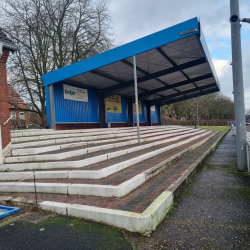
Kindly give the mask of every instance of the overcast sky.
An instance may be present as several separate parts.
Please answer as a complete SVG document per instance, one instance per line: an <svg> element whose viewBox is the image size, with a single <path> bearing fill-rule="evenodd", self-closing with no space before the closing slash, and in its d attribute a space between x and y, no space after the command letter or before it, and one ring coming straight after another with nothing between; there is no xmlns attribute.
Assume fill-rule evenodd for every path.
<svg viewBox="0 0 250 250"><path fill-rule="evenodd" d="M232 60L231 51L231 32L229 20L230 14L230 0L106 0L111 13L113 30L115 34L115 44L118 45L124 44L150 34L187 20L196 17L200 18L201 24L216 71L220 81L222 93L233 98L232 92L233 88L232 79L232 69L230 65ZM246 108L250 108L250 24L243 22L242 29L242 45L245 103ZM250 17L250 0L240 0L240 17Z"/></svg>

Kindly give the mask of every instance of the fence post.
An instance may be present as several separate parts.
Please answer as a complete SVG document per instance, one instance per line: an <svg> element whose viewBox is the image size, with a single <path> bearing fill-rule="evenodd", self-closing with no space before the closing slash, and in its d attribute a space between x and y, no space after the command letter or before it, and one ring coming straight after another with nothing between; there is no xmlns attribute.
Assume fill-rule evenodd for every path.
<svg viewBox="0 0 250 250"><path fill-rule="evenodd" d="M33 169L33 172L34 184L35 192L36 206L37 207L38 207L37 204L37 198L36 185L35 173Z"/></svg>

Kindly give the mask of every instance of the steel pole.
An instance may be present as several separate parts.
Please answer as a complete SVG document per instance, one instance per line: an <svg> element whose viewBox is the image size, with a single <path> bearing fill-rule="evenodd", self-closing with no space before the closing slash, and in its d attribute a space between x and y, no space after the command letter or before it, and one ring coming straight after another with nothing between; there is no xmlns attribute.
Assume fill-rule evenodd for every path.
<svg viewBox="0 0 250 250"><path fill-rule="evenodd" d="M140 135L139 120L138 104L138 98L137 83L137 79L136 64L136 58L134 54L133 58L134 74L134 79L135 95L135 101L136 107L137 127L137 131L138 143L140 143Z"/></svg>
<svg viewBox="0 0 250 250"><path fill-rule="evenodd" d="M239 12L239 0L230 0L230 10L231 18L230 16L231 28L232 50L232 64L233 78L234 100L236 132L237 159L238 171L246 171L247 169L246 141L246 132L245 111L244 94L243 77L242 62L241 39L241 31L240 33L241 28Z"/></svg>
<svg viewBox="0 0 250 250"><path fill-rule="evenodd" d="M199 127L199 120L198 107L198 99L196 96L196 108L197 122L197 130Z"/></svg>

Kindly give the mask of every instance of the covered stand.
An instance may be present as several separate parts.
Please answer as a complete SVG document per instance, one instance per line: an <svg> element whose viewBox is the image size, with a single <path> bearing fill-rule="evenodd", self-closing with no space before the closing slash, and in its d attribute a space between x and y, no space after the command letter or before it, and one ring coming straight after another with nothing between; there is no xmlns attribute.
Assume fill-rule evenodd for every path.
<svg viewBox="0 0 250 250"><path fill-rule="evenodd" d="M105 127L117 127L134 126L137 121L136 117L134 66L133 57L136 57L136 70L138 89L138 107L139 125L161 125L160 106L216 92L220 90L219 84L199 22L197 18L192 19L142 38L92 57L43 75L43 82L46 89L47 117L48 126L57 129L71 129Z"/></svg>

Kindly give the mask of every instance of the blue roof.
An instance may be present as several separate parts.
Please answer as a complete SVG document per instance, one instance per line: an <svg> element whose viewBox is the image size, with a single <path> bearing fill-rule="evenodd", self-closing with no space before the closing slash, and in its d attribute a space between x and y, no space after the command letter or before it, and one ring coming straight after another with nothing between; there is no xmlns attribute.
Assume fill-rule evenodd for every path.
<svg viewBox="0 0 250 250"><path fill-rule="evenodd" d="M212 64L210 56L197 17L155 33L89 58L59 69L48 73L42 76L44 86L59 82L71 83L85 87L100 89L104 90L106 96L113 94L118 94L126 96L133 96L134 94L132 87L133 83L133 71L132 56L137 54L137 71L139 95L143 99L151 101L154 104L158 104L155 99L162 101L166 99L176 101L218 91L219 91L219 82ZM174 99L176 93L179 98ZM173 84L174 87L169 87ZM164 102L159 103L164 104Z"/></svg>

